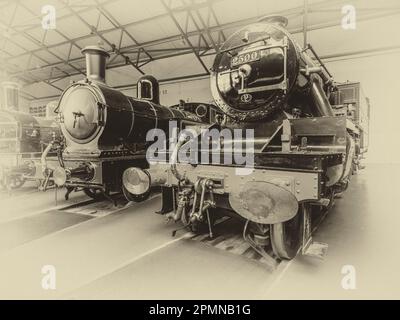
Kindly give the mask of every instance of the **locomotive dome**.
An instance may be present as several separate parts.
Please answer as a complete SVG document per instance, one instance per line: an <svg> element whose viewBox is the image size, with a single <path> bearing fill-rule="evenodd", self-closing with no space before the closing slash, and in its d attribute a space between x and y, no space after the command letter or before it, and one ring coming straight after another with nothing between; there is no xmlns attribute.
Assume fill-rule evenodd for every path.
<svg viewBox="0 0 400 320"><path fill-rule="evenodd" d="M257 22L241 29L232 35L224 44L215 58L212 71L211 88L215 101L222 110L228 114L243 120L258 119L267 115L281 106L287 92L291 90L296 80L299 68L298 57L298 47L285 28L287 22L286 18L278 16L269 16L261 19Z"/></svg>

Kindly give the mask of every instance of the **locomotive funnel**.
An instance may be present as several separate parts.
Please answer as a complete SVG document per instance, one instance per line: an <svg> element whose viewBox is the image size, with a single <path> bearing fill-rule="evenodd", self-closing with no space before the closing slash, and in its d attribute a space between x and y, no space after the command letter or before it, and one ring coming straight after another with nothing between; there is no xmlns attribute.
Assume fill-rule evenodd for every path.
<svg viewBox="0 0 400 320"><path fill-rule="evenodd" d="M106 50L100 47L96 46L86 46L81 52L85 55L86 61L86 72L87 78L93 80L105 83L105 79L106 61L110 56L106 51Z"/></svg>

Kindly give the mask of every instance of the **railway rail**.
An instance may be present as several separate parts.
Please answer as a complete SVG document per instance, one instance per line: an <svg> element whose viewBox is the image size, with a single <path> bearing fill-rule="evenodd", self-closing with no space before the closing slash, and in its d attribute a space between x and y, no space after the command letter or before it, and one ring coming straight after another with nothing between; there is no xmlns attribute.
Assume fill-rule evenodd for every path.
<svg viewBox="0 0 400 320"><path fill-rule="evenodd" d="M108 200L86 200L71 204L63 205L30 216L0 224L0 229L7 223L11 223L15 226L14 230L24 231L23 222L32 229L41 228L39 223L47 219L46 223L58 221L55 229L45 230L39 234L32 234L18 242L10 243L5 237L12 238L12 234L3 234L3 246L0 250L0 262L6 275L8 268L18 268L23 276L20 283L12 284L0 276L0 281L5 285L16 285L15 297L21 297L21 292L27 292L25 297L50 298L67 298L85 295L85 291L110 277L112 278L125 270L146 264L181 248L188 251L193 245L206 256L200 257L203 262L212 256L219 257L222 250L221 260L226 259L245 268L253 269L260 277L265 277L267 282L280 276L282 262L276 258L274 268L270 268L270 261L266 261L251 250L240 231L239 224L235 233L234 225L239 223L234 219L223 220L216 223L213 239L207 234L197 235L182 228L173 238L170 234L181 225L172 223L166 224L164 217L154 214L154 210L160 206L160 197L157 193L144 203L134 203L124 200L121 195L112 195L117 201L117 206ZM67 283L60 279L60 289L53 293L45 292L37 286L37 278L41 276L38 272L41 264L55 264L61 277L75 279ZM158 231L153 237L147 237L150 230ZM24 266L17 266L20 260L24 258ZM132 232L132 225L141 226ZM36 276L36 282L31 280ZM181 259L178 254L177 261Z"/></svg>

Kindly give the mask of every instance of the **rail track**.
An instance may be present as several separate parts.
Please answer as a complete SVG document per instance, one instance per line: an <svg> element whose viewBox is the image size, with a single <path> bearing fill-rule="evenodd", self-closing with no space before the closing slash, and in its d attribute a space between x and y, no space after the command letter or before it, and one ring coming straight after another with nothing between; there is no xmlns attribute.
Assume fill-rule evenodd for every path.
<svg viewBox="0 0 400 320"><path fill-rule="evenodd" d="M194 234L183 229L174 238L170 235L179 225L171 223L166 226L164 217L154 214L159 208L159 195L153 195L148 201L139 204L128 202L119 195L115 195L117 207L108 200L96 201L91 199L78 202L74 204L62 205L24 218L9 222L7 229L12 225L16 234L25 230L40 229L41 233L32 234L16 242L8 241L15 236L12 232L4 233L1 229L5 227L5 223L0 223L0 262L5 275L11 269L24 275L19 283L12 282L9 286L14 286L14 297L54 298L99 297L99 287L105 288L102 283L110 278L115 285L127 286L131 291L135 284L118 283L115 279L125 272L134 271L154 268L155 263L159 272L170 272L175 269L183 278L189 271L184 267L187 263L183 253L198 252L198 257L189 264L193 268L202 263L207 268L210 260L217 264L228 265L229 273L236 273L234 266L244 269L249 269L255 273L264 286L268 286L269 281L278 278L285 264L276 259L276 270L272 273L264 259L250 249L249 244L244 241L239 224L232 228L236 222L232 219L215 225L213 238L209 238L208 234ZM51 264L57 267L59 288L56 292L46 292L36 286L41 276L39 271L43 264ZM8 279L0 275L0 282L7 286ZM43 230L43 225L55 223L53 228ZM155 279L150 278L148 282L153 283ZM132 293L128 291L125 295L129 297ZM144 278L152 275L145 273ZM137 294L141 290L135 289ZM24 264L20 265L22 259Z"/></svg>

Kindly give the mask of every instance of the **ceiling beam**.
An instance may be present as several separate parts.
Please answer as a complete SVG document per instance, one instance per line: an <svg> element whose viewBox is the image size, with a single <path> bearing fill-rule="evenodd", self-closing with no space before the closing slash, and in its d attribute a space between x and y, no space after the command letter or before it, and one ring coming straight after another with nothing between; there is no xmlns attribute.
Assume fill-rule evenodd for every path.
<svg viewBox="0 0 400 320"><path fill-rule="evenodd" d="M170 7L166 4L164 0L160 0L165 9L168 13L174 23L187 44L190 46L194 54L206 72L207 73L209 74L209 71L207 67L204 63L200 56L198 51L195 48L191 42L187 34L181 27L179 23L175 17L173 12ZM199 34L201 35L201 31Z"/></svg>
<svg viewBox="0 0 400 320"><path fill-rule="evenodd" d="M320 56L321 60L330 60L326 62L333 62L337 60L344 59L353 59L363 57L364 54L368 54L367 57L386 53L400 50L400 45L396 45L394 46L390 46L370 49L366 50L362 50L347 52L340 52L330 55ZM190 80L195 80L209 77L208 73L201 73L199 74L195 74L163 79L159 80L159 83L163 83L175 81L187 80L192 79ZM123 89L132 88L136 87L136 83L129 84L116 86L114 88L119 90ZM54 99L60 97L57 95L50 95L52 96L38 97L37 100L48 99Z"/></svg>
<svg viewBox="0 0 400 320"><path fill-rule="evenodd" d="M210 27L210 32L229 29L235 27L239 27L255 21L260 17L257 16L229 23L223 24L219 26ZM337 19L323 23L314 25L307 25L307 32L311 31L323 29L336 26L340 24L340 20L339 23ZM367 21L400 14L400 10L388 13L380 13L373 15L359 16L357 21ZM149 42L143 43L142 46L153 46L156 44L160 44L160 40L155 40ZM302 27L299 28L289 29L289 33L295 34L300 33L304 31ZM167 54L159 57L155 57L154 60L159 60L179 55L180 54L175 54L171 55ZM121 49L121 53L125 50L136 50L140 47L132 45ZM176 37L181 40L181 35L177 35L179 36L174 36L163 39L165 42L169 42L171 38L176 39ZM115 68L125 65L123 64L119 63L115 65L108 65L107 68ZM69 61L74 62L82 61L85 59L81 57L79 58L72 59ZM203 56L211 55L215 54L214 50L209 52ZM148 60L140 60L139 63L148 63ZM46 67L52 67L59 64L57 63L53 64L50 64ZM197 31L187 33L191 35L197 34ZM12 73L11 76L17 76L19 73ZM186 54L186 51L181 51L182 54ZM31 69L27 71L34 71L37 69ZM71 76L78 74L76 73L71 73ZM55 79L58 77L54 77L51 79ZM207 50L206 47L202 49Z"/></svg>
<svg viewBox="0 0 400 320"><path fill-rule="evenodd" d="M44 45L44 38L43 40L39 42L42 44L42 49L44 48L45 51L51 54L59 59L65 64L84 75L85 73L81 70L73 65L69 63L68 59L66 60L59 56L54 54L54 52L50 51L46 45ZM71 46L74 46L78 48L78 50L82 50L82 49L74 40L70 39L64 34L56 28L57 29L53 29L53 30L67 41L69 42ZM25 5L24 5L21 0L20 4L22 7L33 15L34 15L34 13L30 8ZM39 22L41 22L41 18L38 18Z"/></svg>
<svg viewBox="0 0 400 320"><path fill-rule="evenodd" d="M46 51L51 55L62 61L62 58L47 49L45 45L43 43L24 31L20 31L15 29L15 28L10 25L9 25L5 27L8 29L6 30L10 30L15 33L34 43L42 49ZM8 41L12 43L20 48L25 51L25 54L32 54L33 56L46 64L49 64L49 62L41 57L35 52L30 51L20 45L10 37L11 38L6 38L5 42L6 41ZM69 74L63 70L57 67L59 71L69 76ZM73 69L79 72L81 72L79 69L72 65L70 65ZM16 6L20 5L20 1L16 2ZM12 56L11 58L7 58L9 59L13 58Z"/></svg>
<svg viewBox="0 0 400 320"><path fill-rule="evenodd" d="M170 48L162 49L148 49L149 47L171 42L182 39L183 33L187 38L191 37L203 35L207 33L219 32L220 35L224 30L241 26L256 21L260 16L248 18L220 25L215 17L216 25L206 28L198 28L194 31L182 33L183 29L179 25L180 33L176 35L143 43L133 44L116 50L116 53L125 59L124 63L118 63L106 66L109 68L117 68L130 62L138 68L154 60L159 60L188 53L184 48L178 48L175 50ZM197 53L196 57L202 61L201 57L204 56L215 54L216 50L223 41L223 39L215 43L216 48L206 47L196 48L190 43L188 48L194 53ZM206 1L198 3L194 6L188 5L183 5L177 8L169 8L173 13L180 12L188 12L202 8L212 8L211 4L215 2ZM374 14L367 14L358 17L358 21L364 21L399 14L400 11L386 12L387 11ZM339 0L335 1L324 1L314 4L309 4L309 11L314 10L323 10L327 5L329 6L335 3L344 3L344 0ZM307 26L306 31L316 30L336 26L341 22L336 20L316 25ZM100 31L96 30L98 36L104 41L104 34L113 30L123 30L128 25L136 24L141 22L136 21L129 24L122 25L120 24L111 29ZM64 72L65 76L54 75L31 82L46 81L55 79L59 80L78 74L78 72ZM303 6L275 13L288 16L300 14L304 12ZM170 53L168 54L154 57L153 59L146 57L140 57L141 50L145 50L149 53L162 52ZM14 71L10 72L10 76L17 77L29 73L34 73L39 69L33 68L31 69L16 72ZM64 64L64 61L53 63L49 63L41 68L40 71L49 68L58 67ZM138 58L135 65L126 54L136 53ZM80 62L84 60L83 56L75 59L68 59L69 63ZM288 30L293 33L305 32L303 28ZM171 16L169 11L161 16ZM77 68L80 74L84 73L81 68ZM82 19L79 15L80 11L76 11L74 16L78 15ZM70 40L77 41L78 37ZM110 46L114 45L108 42ZM129 61L124 58L128 57ZM29 54L28 52L23 54ZM54 45L59 46L60 44Z"/></svg>
<svg viewBox="0 0 400 320"><path fill-rule="evenodd" d="M141 45L126 29L126 28L121 25L118 21L118 20L113 17L110 12L106 9L102 3L100 3L96 0L94 1L98 4L97 9L102 13L105 18L109 20L109 22L113 24L115 28L120 29L122 33L121 34L121 40L124 33L130 38L132 42L139 46ZM143 49L143 51L148 57L151 61L153 59L152 57L148 52L148 51ZM118 47L118 49L121 49L121 42Z"/></svg>
<svg viewBox="0 0 400 320"><path fill-rule="evenodd" d="M131 45L121 48L121 50L134 49L144 48L148 47L167 43L183 39L181 34L171 36L146 42L145 42L140 45ZM241 20L223 24L221 25L217 23L217 25L209 28L209 32L223 32L223 30L232 28L236 27L240 27L246 24L254 22L262 16L257 16L244 19ZM302 13L303 7L297 7L292 9L276 12L274 13L276 14L288 16L296 14ZM311 7L315 8L319 8L323 4L331 4L337 2L343 3L345 0L328 1L326 0L315 4ZM187 33L188 37L197 36L204 30L195 30ZM113 28L106 30L96 32L99 34L104 34L117 29ZM78 57L80 58L71 59L70 62L84 61L84 57ZM56 66L63 63L54 63L42 67L44 68L49 67ZM201 8L206 7L210 4L205 2L204 1L203 6L198 5L194 8ZM89 36L84 36L73 39L76 41L82 40L87 38ZM68 43L69 42L64 42L52 46L48 46L48 48L61 45ZM126 27L133 24L137 24L139 22L134 22L127 24L121 26ZM175 7L174 12L180 12L184 10L182 9L178 10ZM188 6L184 6L187 11ZM169 15L167 14L163 14L162 16ZM153 19L152 17L147 19ZM36 50L30 51L35 52ZM145 21L145 19L140 21ZM387 12L385 16L388 14Z"/></svg>
<svg viewBox="0 0 400 320"><path fill-rule="evenodd" d="M107 40L103 35L99 33L96 27L92 26L68 5L68 0L58 0L61 2L67 5L67 9L77 18L90 29L91 29L94 34L95 34L103 41L112 48L115 53L121 56L125 59L126 64L129 64L134 67L137 71L143 75L144 73L138 66L131 61L129 57L121 53L119 49L112 43Z"/></svg>
<svg viewBox="0 0 400 320"><path fill-rule="evenodd" d="M209 25L205 23L205 22L200 13L197 9L194 9L196 15L203 27L203 29L207 35L216 53L217 52L219 51L219 47L215 42L209 30ZM210 6L208 9L208 16L210 16ZM194 0L190 0L192 1L192 4L194 4ZM194 21L193 17L192 18Z"/></svg>
<svg viewBox="0 0 400 320"><path fill-rule="evenodd" d="M168 13L165 13L136 21L121 25L121 28L127 28L148 22L157 20L163 18L168 17ZM46 46L50 49L71 43L69 41L63 41L58 43ZM187 11L189 8L189 6L183 6L172 9L174 10L172 11L177 13ZM79 41L86 40L92 37L92 33L87 35L80 36L73 39L75 41ZM99 31L97 32L102 35L119 29L115 27ZM205 7L210 4L205 2L203 3L199 3L194 7L200 9ZM64 18L73 16L72 12L71 14L60 17L57 21L62 21ZM110 3L115 2L120 0L109 0L102 4L104 6ZM81 11L76 11L78 14L87 12L89 10L79 10ZM29 51L31 52L36 52L42 50L40 49L35 49ZM218 2L224 0L212 0L212 3ZM29 31L36 28L30 28L28 29L24 29L24 31ZM90 10L97 8L95 6L91 6ZM18 55L14 55L14 57L18 57L23 56L20 54ZM144 48L144 46L142 45L139 47ZM0 36L1 39L1 33Z"/></svg>

